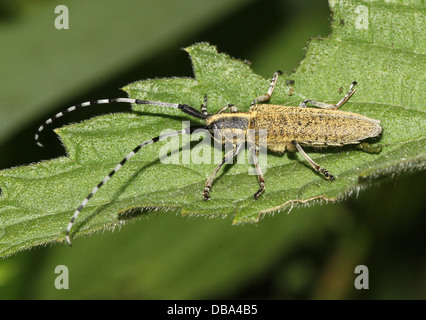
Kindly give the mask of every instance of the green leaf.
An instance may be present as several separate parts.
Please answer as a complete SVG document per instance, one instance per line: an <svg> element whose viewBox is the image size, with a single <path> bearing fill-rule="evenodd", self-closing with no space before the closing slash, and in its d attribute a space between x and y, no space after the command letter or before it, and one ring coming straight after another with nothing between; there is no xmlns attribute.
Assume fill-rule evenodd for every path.
<svg viewBox="0 0 426 320"><path fill-rule="evenodd" d="M369 185L371 181L408 171L425 170L425 145L424 74L425 63L424 46L420 36L424 33L424 10L415 6L380 4L366 6L361 0L331 3L334 13L333 34L330 38L311 40L306 56L294 74L280 77L271 102L275 104L296 105L306 99L328 102L335 102L342 98L351 82L358 81L357 92L342 109L381 120L384 131L380 141L384 150L379 154L367 154L350 147L334 150L308 150L309 155L337 177L332 183L314 172L298 153L293 156L268 155L268 168L265 174L266 191L256 202L252 197L258 186L256 177L247 173L251 167L248 163L229 166L220 172L212 188L211 201L202 202L202 191L206 179L217 164L164 164L159 160L167 156L167 141L145 147L122 168L90 201L73 227L72 236L76 237L119 224L135 216L121 214L143 208L147 210L172 208L180 213L213 216L232 214L236 223L257 221L263 214L289 209L294 206L338 200ZM166 130L183 128L182 121L191 119L174 109L148 106L134 106L135 113L103 116L56 130L67 150L69 156L27 166L0 171L0 256L6 256L31 247L56 241L63 241L66 227L72 214L84 198L116 165L134 147ZM246 111L254 98L265 93L269 85L269 80L255 74L247 63L232 58L206 43L200 43L186 49L193 62L195 79L183 78L159 79L136 82L125 87L130 97L159 101L185 103L198 108L204 95L208 93L210 114L229 103L234 103L242 111ZM197 152L198 141L194 141L191 152ZM294 86L287 85L285 79L294 80ZM186 144L181 141L189 137L181 137L178 142L181 147ZM392 18L393 24L389 25L384 17Z"/></svg>
<svg viewBox="0 0 426 320"><path fill-rule="evenodd" d="M132 68L136 64L157 54L161 49L176 46L182 38L209 26L211 23L247 3L247 0L218 0L214 2L207 0L184 0L167 3L167 10L164 10L164 3L156 0L135 1L131 0L122 0L119 5L113 0L74 1L66 4L69 10L70 27L66 30L57 30L54 26L54 22L58 15L54 13L55 6L65 4L57 0L43 1L23 12L16 12L18 16L10 21L0 21L0 43L11 44L2 46L1 54L0 91L0 142L2 142L25 124L57 107L59 101L63 101L99 84L99 79L107 80L116 74ZM192 15L186 15L189 10ZM113 16L114 23L110 23Z"/></svg>

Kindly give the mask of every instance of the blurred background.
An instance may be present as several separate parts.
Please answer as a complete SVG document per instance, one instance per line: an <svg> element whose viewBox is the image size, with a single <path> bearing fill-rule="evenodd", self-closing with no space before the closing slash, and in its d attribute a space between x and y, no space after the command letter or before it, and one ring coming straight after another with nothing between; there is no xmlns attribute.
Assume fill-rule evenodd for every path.
<svg viewBox="0 0 426 320"><path fill-rule="evenodd" d="M426 299L425 173L419 173L383 181L341 203L298 209L265 217L256 225L231 226L231 217L224 219L187 218L172 212L155 212L129 223L120 229L74 240L72 250L63 244L26 251L0 261L0 299L315 299ZM175 1L155 0L133 1L92 0L88 1L18 0L0 0L0 170L65 155L65 151L53 132L47 129L41 140L48 148L38 149L33 140L35 131L42 122L53 114L79 102L126 95L118 89L131 82L148 78L193 76L188 54L180 49L197 42L207 41L234 57L248 60L256 73L268 78L278 69L291 73L303 58L308 40L313 37L330 35L331 13L326 0L183 0ZM56 125L79 121L95 115L113 112L130 112L130 106L113 105L79 111L62 119ZM69 30L57 30L54 26L56 6L62 4L69 8ZM369 290L357 290L354 286L356 265L366 265L369 271ZM55 268L60 264L69 268L69 290L55 290Z"/></svg>

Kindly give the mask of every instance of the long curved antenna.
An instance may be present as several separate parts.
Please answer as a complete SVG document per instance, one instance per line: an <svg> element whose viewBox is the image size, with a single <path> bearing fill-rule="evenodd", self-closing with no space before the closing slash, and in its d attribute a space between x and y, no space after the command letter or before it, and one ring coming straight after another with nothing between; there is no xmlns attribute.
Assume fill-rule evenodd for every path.
<svg viewBox="0 0 426 320"><path fill-rule="evenodd" d="M118 172L123 165L132 157L143 147L154 143L160 140L165 138L182 134L189 134L198 127L187 127L185 129L165 134L156 137L146 141L140 144L135 148L122 160L119 163L102 181L98 183L98 184L82 202L73 215L70 221L66 230L66 240L71 247L70 232L74 222L80 213L87 204L90 198L92 198L102 186L110 180L113 175Z"/></svg>
<svg viewBox="0 0 426 320"><path fill-rule="evenodd" d="M120 103L124 103L143 104L157 106L169 107L179 109L185 113L200 119L206 119L208 115L197 110L187 105L183 104L179 104L163 102L158 102L145 100L126 98L114 98L110 99L102 99L93 101L85 102L72 106L56 114L47 120L40 126L35 134L35 141L39 147L43 147L43 144L39 142L39 138L41 133L47 125L51 124L57 119L68 113L72 112L78 109L89 106L101 104Z"/></svg>

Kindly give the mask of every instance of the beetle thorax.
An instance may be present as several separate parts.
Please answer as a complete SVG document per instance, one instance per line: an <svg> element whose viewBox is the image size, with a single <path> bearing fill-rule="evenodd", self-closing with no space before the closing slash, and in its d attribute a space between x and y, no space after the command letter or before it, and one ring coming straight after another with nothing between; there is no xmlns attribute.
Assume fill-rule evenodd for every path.
<svg viewBox="0 0 426 320"><path fill-rule="evenodd" d="M242 142L246 140L247 130L249 123L249 114L245 113L223 113L221 114L216 114L211 116L206 119L206 124L209 131L213 138L223 143L229 142L233 143L237 142Z"/></svg>

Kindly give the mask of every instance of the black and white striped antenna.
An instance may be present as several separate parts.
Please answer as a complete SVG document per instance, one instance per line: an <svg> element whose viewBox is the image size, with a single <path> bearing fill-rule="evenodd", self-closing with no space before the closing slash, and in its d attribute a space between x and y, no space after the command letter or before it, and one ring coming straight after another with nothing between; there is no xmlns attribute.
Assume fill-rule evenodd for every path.
<svg viewBox="0 0 426 320"><path fill-rule="evenodd" d="M179 109L183 112L199 119L206 119L208 116L206 109L207 102L205 97L205 105L202 106L202 110L201 112L188 105L163 102L158 102L145 100L126 98L115 98L111 99L103 99L81 103L70 107L63 111L56 114L44 122L38 129L35 135L35 141L41 148L44 145L39 141L40 135L47 125L51 125L55 120L69 113L81 108L100 104L121 103L125 103L142 104L156 106L169 107ZM154 143L165 138L182 134L189 134L196 129L200 127L188 127L182 130L177 131L158 136L149 140L143 142L135 148L100 182L98 184L82 202L73 215L66 229L66 241L71 246L70 232L75 220L83 209L87 204L90 198L92 198L105 183L110 180L113 175L119 171L121 167L143 147Z"/></svg>
<svg viewBox="0 0 426 320"><path fill-rule="evenodd" d="M187 105L183 104L178 104L163 102L157 102L137 99L125 98L114 98L110 99L103 99L92 101L84 102L70 107L56 114L50 118L46 120L43 124L39 126L34 138L38 146L45 147L39 140L41 132L45 129L45 127L51 124L56 120L60 118L66 114L74 111L81 108L91 106L102 104L121 103L143 104L148 105L156 106L169 107L179 109L185 113L200 119L206 119L207 115L205 112L201 113L201 112Z"/></svg>
<svg viewBox="0 0 426 320"><path fill-rule="evenodd" d="M187 127L185 129L161 135L146 141L140 144L129 153L126 157L122 159L116 167L100 182L98 184L82 202L73 215L68 225L66 232L66 240L71 247L70 231L72 227L75 220L86 205L91 197L96 194L99 189L106 183L110 180L113 175L118 172L123 165L132 157L143 147L154 143L158 141L166 138L182 134L190 134L193 128Z"/></svg>

